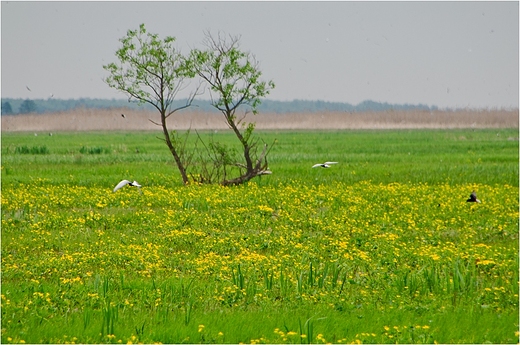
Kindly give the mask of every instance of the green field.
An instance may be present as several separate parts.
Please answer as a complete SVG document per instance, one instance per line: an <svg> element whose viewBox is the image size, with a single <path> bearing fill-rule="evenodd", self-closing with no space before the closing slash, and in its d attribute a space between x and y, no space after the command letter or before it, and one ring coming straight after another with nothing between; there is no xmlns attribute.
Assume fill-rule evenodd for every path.
<svg viewBox="0 0 520 345"><path fill-rule="evenodd" d="M268 144L277 140L269 156L270 169L275 173L260 182L271 184L286 183L290 178L316 184L338 181L350 184L361 181L371 181L375 183L449 183L453 184L470 183L503 184L518 186L518 129L500 130L379 130L323 132L262 132L258 135ZM132 133L56 133L52 136L41 132L37 137L32 134L2 133L2 178L4 183L19 182L29 183L33 178L48 178L51 184L66 184L110 187L122 178L133 178L148 185L179 186L182 181L174 165L173 160L166 147L159 139L160 132ZM326 160L340 162L337 168L326 174L322 171L311 171L308 167ZM220 131L216 133L202 133L203 138L211 136L216 140L231 145L237 140L228 132ZM43 154L15 154L24 150L30 151L48 150Z"/></svg>
<svg viewBox="0 0 520 345"><path fill-rule="evenodd" d="M518 274L518 171L519 153L517 129L494 130L417 130L301 132L256 132L267 144L277 140L268 158L272 174L236 187L194 185L184 186L165 145L151 132L101 133L2 133L2 343L445 343L519 343ZM141 182L141 192L129 186L113 194L112 189L123 178ZM233 146L230 132L200 133ZM329 169L310 169L313 164L328 161L340 162ZM481 204L465 202L472 190L477 191Z"/></svg>

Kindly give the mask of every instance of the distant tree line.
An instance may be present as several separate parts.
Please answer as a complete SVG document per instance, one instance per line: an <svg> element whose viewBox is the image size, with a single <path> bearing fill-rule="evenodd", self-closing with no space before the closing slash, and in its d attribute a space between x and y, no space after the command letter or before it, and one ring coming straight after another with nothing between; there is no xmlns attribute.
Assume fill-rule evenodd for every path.
<svg viewBox="0 0 520 345"><path fill-rule="evenodd" d="M129 102L125 99L94 99L86 98L62 100L60 99L24 99L2 98L1 103L1 115L10 115L34 113L38 114L62 112L72 110L78 108L99 109L114 108L127 108L136 109L153 110L150 105L140 105ZM437 106L431 106L420 104L392 104L385 102L379 102L367 100L355 105L347 103L322 101L318 100L313 101L307 100L280 101L264 100L258 108L260 113L308 113L329 111L336 112L354 112L377 111L400 110L438 110ZM194 100L192 104L194 109L206 112L216 112L215 108L210 104L210 101L200 100ZM186 104L186 99L176 100L174 106L181 106Z"/></svg>

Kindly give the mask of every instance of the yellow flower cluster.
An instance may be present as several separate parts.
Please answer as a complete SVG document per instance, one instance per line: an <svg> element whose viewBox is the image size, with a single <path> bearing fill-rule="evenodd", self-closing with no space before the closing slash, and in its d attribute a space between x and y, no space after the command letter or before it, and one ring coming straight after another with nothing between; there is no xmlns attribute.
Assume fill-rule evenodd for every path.
<svg viewBox="0 0 520 345"><path fill-rule="evenodd" d="M230 188L197 185L175 188L158 186L142 187L142 195L130 187L114 193L109 189L60 185L38 184L2 191L2 275L3 291L14 289L19 283L56 285L47 298L56 310L74 304L99 306L103 297L103 279L111 278L108 288L116 285L124 289L126 281L167 281L173 279L193 282L206 308L285 302L323 304L339 310L349 305L382 303L389 308L401 308L411 305L429 304L434 309L452 303L453 292L466 295L475 303L501 309L518 307L518 286L515 274L518 270L518 189L510 186L468 185L387 184L357 183L353 185L333 182L329 185L310 186L299 184L260 186L254 183ZM155 289L146 296L124 296L119 303L129 308L158 308L169 303L164 291ZM9 297L1 299L4 308L32 307L26 299ZM482 204L466 203L467 195L474 189L478 191ZM278 331L282 341L295 334ZM312 341L326 342L327 336L321 335ZM370 342L371 333L359 334Z"/></svg>

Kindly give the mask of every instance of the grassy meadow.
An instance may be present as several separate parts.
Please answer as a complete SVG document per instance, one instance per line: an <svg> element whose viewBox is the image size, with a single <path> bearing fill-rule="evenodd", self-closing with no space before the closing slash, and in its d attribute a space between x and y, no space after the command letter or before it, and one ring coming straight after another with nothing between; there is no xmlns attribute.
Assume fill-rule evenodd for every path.
<svg viewBox="0 0 520 345"><path fill-rule="evenodd" d="M519 343L518 186L518 129L454 129L440 130L257 131L257 135L273 146L268 157L272 174L235 187L184 185L158 132L109 132L1 133L2 244L1 343L509 343ZM228 131L199 133L232 146L233 138ZM114 193L112 189L121 179L138 180L142 190L126 187ZM312 169L311 165L327 161L340 162L329 169ZM465 202L472 190L477 191L481 204Z"/></svg>

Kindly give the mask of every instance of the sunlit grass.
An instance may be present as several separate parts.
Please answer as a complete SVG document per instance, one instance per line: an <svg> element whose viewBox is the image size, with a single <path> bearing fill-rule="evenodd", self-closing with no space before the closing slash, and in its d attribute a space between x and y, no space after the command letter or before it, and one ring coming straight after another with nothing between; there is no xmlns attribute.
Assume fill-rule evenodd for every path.
<svg viewBox="0 0 520 345"><path fill-rule="evenodd" d="M262 178L261 184L284 183L288 179L300 179L306 183L319 184L340 181L350 183L370 180L375 183L462 183L507 184L518 187L518 130L514 129L484 130L420 130L292 132L264 131L257 134L269 145L275 142L268 158L273 175ZM2 133L2 179L4 183L19 182L30 183L34 177L47 178L51 184L97 185L107 187L124 178L132 177L149 185L165 185L169 187L181 185L182 181L173 161L158 132L129 132L125 133L56 133L52 136L12 133ZM210 137L231 147L236 144L236 140L229 131L199 133L206 141ZM44 155L31 155L13 154L16 147L23 145L30 147L46 146L49 152ZM313 164L326 160L337 161L341 163L329 171L309 169ZM96 154L80 153L81 147L101 147L109 154Z"/></svg>
<svg viewBox="0 0 520 345"><path fill-rule="evenodd" d="M298 161L278 161L280 174L296 169L294 175L271 180L265 178L237 187L191 185L186 187L170 180L171 173L151 172L143 178L141 192L128 186L113 194L110 168L77 163L71 172L83 177L85 184L55 166L55 179L35 174L41 164L8 156L11 169L25 168L18 181L13 175L2 181L2 343L153 343L455 343L518 343L518 186L507 183L482 183L463 176L463 183L437 177L435 183L425 182L412 170L404 182L389 182L375 174L368 180L352 180L342 173L340 164L330 169L296 168ZM332 142L326 159L335 159L343 153ZM400 166L391 157L386 161L380 156L375 166ZM482 204L466 203L470 191L476 190ZM320 158L308 145L307 163ZM508 167L515 156L498 150ZM132 172L137 163L126 162L125 169ZM110 154L85 154L89 157L117 156ZM77 146L97 147L98 143L83 143ZM86 181L88 174L101 176Z"/></svg>

